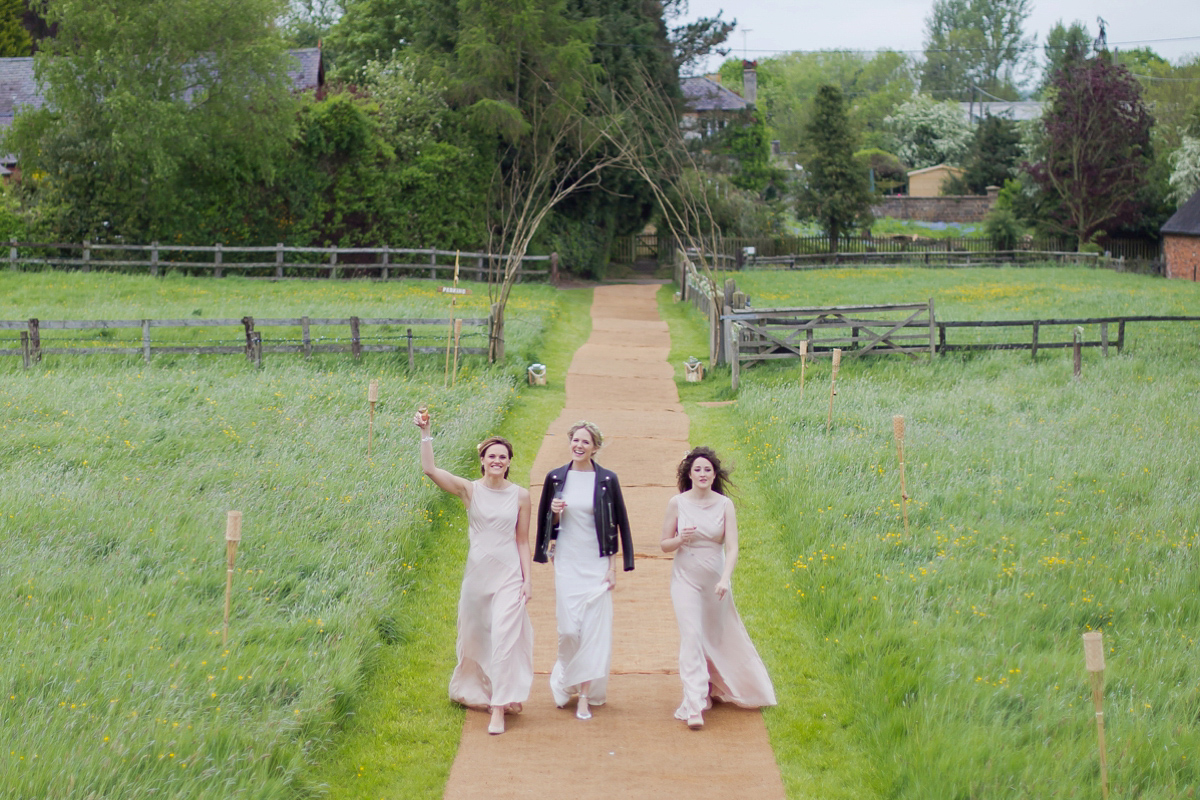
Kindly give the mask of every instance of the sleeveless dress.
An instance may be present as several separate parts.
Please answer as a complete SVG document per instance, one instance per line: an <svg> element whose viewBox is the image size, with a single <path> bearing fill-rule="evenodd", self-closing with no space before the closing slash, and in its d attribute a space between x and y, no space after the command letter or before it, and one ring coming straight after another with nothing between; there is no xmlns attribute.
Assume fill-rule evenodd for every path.
<svg viewBox="0 0 1200 800"><path fill-rule="evenodd" d="M533 676L533 638L532 627L521 593L523 580L516 540L516 526L519 508L519 487L514 483L501 490L488 488L478 479L473 484L472 501L468 509L469 548L460 595L456 649L457 663L449 684L449 698L467 707L510 706L525 702L529 697Z"/></svg>
<svg viewBox="0 0 1200 800"><path fill-rule="evenodd" d="M568 504L561 517L554 559L557 627L559 637L558 656L550 676L550 685L556 706L565 706L572 695L579 692L581 683L591 682L587 693L590 705L604 704L612 653L613 601L605 579L609 566L609 557L599 555L594 509L595 472L571 470L567 473L563 498Z"/></svg>
<svg viewBox="0 0 1200 800"><path fill-rule="evenodd" d="M776 705L776 700L771 680L736 610L731 591L719 599L714 590L724 570L725 508L732 501L717 493L714 501L703 506L682 495L677 495L678 527L695 526L697 535L693 543L678 548L673 560L671 593L680 633L680 674L684 691L683 701L673 716L683 721L712 707L712 698L750 708Z"/></svg>

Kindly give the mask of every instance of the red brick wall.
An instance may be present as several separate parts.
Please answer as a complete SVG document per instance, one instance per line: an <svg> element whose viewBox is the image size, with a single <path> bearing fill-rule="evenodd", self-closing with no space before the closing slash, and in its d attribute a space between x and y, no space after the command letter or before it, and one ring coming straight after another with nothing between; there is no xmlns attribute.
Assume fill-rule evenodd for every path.
<svg viewBox="0 0 1200 800"><path fill-rule="evenodd" d="M1166 235L1164 239L1163 247L1165 262L1165 277L1170 278L1178 278L1196 281L1200 276L1200 237L1190 236Z"/></svg>
<svg viewBox="0 0 1200 800"><path fill-rule="evenodd" d="M872 213L877 217L887 217L936 222L982 222L995 200L995 196L952 196L930 197L888 196L881 198L880 202L872 207Z"/></svg>

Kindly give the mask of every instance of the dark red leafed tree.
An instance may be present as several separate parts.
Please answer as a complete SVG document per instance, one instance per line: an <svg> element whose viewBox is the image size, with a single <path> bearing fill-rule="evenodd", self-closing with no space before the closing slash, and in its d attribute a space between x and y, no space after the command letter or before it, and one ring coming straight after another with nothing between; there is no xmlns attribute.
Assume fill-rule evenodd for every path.
<svg viewBox="0 0 1200 800"><path fill-rule="evenodd" d="M1154 121L1143 103L1139 83L1125 67L1109 65L1102 57L1065 65L1053 78L1049 104L1043 116L1045 136L1042 160L1025 167L1039 185L1058 201L1055 213L1046 223L1077 239L1080 246L1089 242L1096 233L1131 220L1139 211L1138 197L1146 182L1151 160L1150 133Z"/></svg>

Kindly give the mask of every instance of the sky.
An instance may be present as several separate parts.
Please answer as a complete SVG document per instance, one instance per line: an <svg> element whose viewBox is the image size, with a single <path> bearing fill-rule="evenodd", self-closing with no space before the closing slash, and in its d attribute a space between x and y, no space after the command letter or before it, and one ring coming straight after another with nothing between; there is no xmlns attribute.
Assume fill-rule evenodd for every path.
<svg viewBox="0 0 1200 800"><path fill-rule="evenodd" d="M934 0L818 0L807 2L776 0L689 0L687 20L714 15L721 10L723 19L737 21L737 27L726 44L731 50L728 57L744 57L753 60L771 57L782 52L839 49L872 51L883 48L922 53L925 37L925 22ZM1096 17L1106 20L1108 45L1117 49L1147 46L1174 64L1187 55L1200 53L1200 3L1193 0L1034 0L1032 12L1024 26L1026 35L1037 35L1039 63L1041 59L1040 47L1050 29L1061 19L1066 25L1077 20L1085 23L1092 36L1097 35ZM704 68L714 72L723 59L715 56Z"/></svg>

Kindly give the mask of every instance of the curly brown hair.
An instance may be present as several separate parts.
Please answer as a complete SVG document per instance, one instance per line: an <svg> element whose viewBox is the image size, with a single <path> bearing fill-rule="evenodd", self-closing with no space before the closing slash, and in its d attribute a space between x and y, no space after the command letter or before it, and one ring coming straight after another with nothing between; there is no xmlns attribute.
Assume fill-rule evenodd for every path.
<svg viewBox="0 0 1200 800"><path fill-rule="evenodd" d="M692 481L690 475L690 471L697 458L704 458L712 464L715 475L712 486L713 491L726 496L729 489L733 487L728 470L723 467L719 458L713 449L705 446L699 446L689 451L677 468L677 482L680 493L692 489Z"/></svg>

